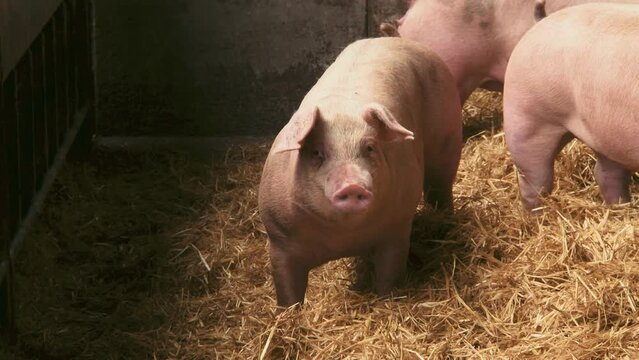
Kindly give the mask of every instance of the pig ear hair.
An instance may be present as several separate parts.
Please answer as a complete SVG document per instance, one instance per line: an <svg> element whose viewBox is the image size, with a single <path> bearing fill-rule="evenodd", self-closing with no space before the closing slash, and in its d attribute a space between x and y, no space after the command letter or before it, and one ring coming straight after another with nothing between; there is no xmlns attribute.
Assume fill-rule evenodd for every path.
<svg viewBox="0 0 639 360"><path fill-rule="evenodd" d="M381 141L394 142L404 140L414 140L414 133L403 127L386 107L378 103L370 103L364 108L362 116L368 124L378 130L378 136Z"/></svg>
<svg viewBox="0 0 639 360"><path fill-rule="evenodd" d="M304 110L300 109L294 114L290 120L281 131L281 139L275 146L272 151L275 153L297 150L301 149L304 141L315 125L317 120L319 117L319 110L316 106L312 108Z"/></svg>

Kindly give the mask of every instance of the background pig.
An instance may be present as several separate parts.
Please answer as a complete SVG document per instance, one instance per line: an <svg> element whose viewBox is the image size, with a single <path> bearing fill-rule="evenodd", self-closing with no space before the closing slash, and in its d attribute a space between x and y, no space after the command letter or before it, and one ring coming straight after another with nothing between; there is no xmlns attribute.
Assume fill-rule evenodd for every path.
<svg viewBox="0 0 639 360"><path fill-rule="evenodd" d="M491 90L501 90L508 60L515 46L521 38L535 23L535 2L541 0L412 0L408 11L399 21L398 31L400 36L417 41L435 51L448 66L454 78L463 103L476 88L481 87ZM546 0L546 10L549 14L566 7L596 1L594 0ZM619 0L615 1L595 0L599 2L620 2L639 3L639 0Z"/></svg>
<svg viewBox="0 0 639 360"><path fill-rule="evenodd" d="M507 145L519 170L519 184L523 202L526 208L531 209L541 204L538 195L546 195L553 189L553 159L564 145L575 136L594 149L597 157L595 175L604 199L608 203L626 202L630 200L628 187L630 174L628 170L639 170L639 61L639 5L621 4L588 4L565 9L542 20L524 36L513 52L506 75L504 94L504 127Z"/></svg>
<svg viewBox="0 0 639 360"><path fill-rule="evenodd" d="M411 41L398 38L380 38L356 41L343 51L304 98L298 110L275 139L265 164L259 190L259 209L270 239L270 254L278 305L287 306L303 301L309 270L328 261L346 256L371 255L375 268L375 286L378 293L387 293L405 269L412 221L423 190L429 203L441 207L452 207L452 185L458 165L462 140L459 98L450 74L441 60L433 53Z"/></svg>

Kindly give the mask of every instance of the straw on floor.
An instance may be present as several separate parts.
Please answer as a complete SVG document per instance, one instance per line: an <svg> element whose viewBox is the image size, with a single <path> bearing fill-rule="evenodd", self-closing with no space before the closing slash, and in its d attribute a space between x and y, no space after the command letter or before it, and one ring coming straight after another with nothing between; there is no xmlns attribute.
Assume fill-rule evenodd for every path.
<svg viewBox="0 0 639 360"><path fill-rule="evenodd" d="M479 91L465 108L465 145L455 188L455 215L443 216L421 206L415 221L407 282L390 298L378 298L372 292L353 290L355 259L335 261L311 272L306 305L277 315L267 252L267 238L256 207L257 184L269 144L236 146L207 164L191 161L187 154L97 152L90 163L66 166L18 262L18 323L21 332L19 346L0 353L18 359L448 359L459 358L482 359L639 359L639 208L637 183L632 180L633 202L611 207L602 203L592 175L593 152L576 141L568 145L556 162L556 187L539 216L529 216L520 206L515 169L503 143L499 95Z"/></svg>

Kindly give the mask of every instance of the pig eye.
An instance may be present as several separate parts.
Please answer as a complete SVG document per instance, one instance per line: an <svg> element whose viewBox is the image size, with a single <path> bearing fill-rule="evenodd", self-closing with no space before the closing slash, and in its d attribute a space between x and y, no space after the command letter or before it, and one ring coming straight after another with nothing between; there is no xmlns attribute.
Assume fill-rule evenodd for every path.
<svg viewBox="0 0 639 360"><path fill-rule="evenodd" d="M367 153L370 153L368 154L375 152L375 149L373 145L367 145L366 148Z"/></svg>
<svg viewBox="0 0 639 360"><path fill-rule="evenodd" d="M311 153L312 163L319 167L320 166L322 165L325 159L324 153L320 150L316 150L318 149L311 151Z"/></svg>
<svg viewBox="0 0 639 360"><path fill-rule="evenodd" d="M324 157L321 151L319 150L315 150L312 152L312 156L315 158L324 160L323 159Z"/></svg>

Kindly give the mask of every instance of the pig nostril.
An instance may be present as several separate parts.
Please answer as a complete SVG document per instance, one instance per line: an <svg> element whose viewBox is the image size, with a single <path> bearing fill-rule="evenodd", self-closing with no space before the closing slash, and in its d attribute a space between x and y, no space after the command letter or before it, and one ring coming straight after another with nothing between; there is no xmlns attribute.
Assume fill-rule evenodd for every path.
<svg viewBox="0 0 639 360"><path fill-rule="evenodd" d="M350 211L361 210L367 208L372 198L372 194L371 194L365 189L360 186L355 185L351 185L343 188L339 191L333 196L333 203L342 210L346 211Z"/></svg>

